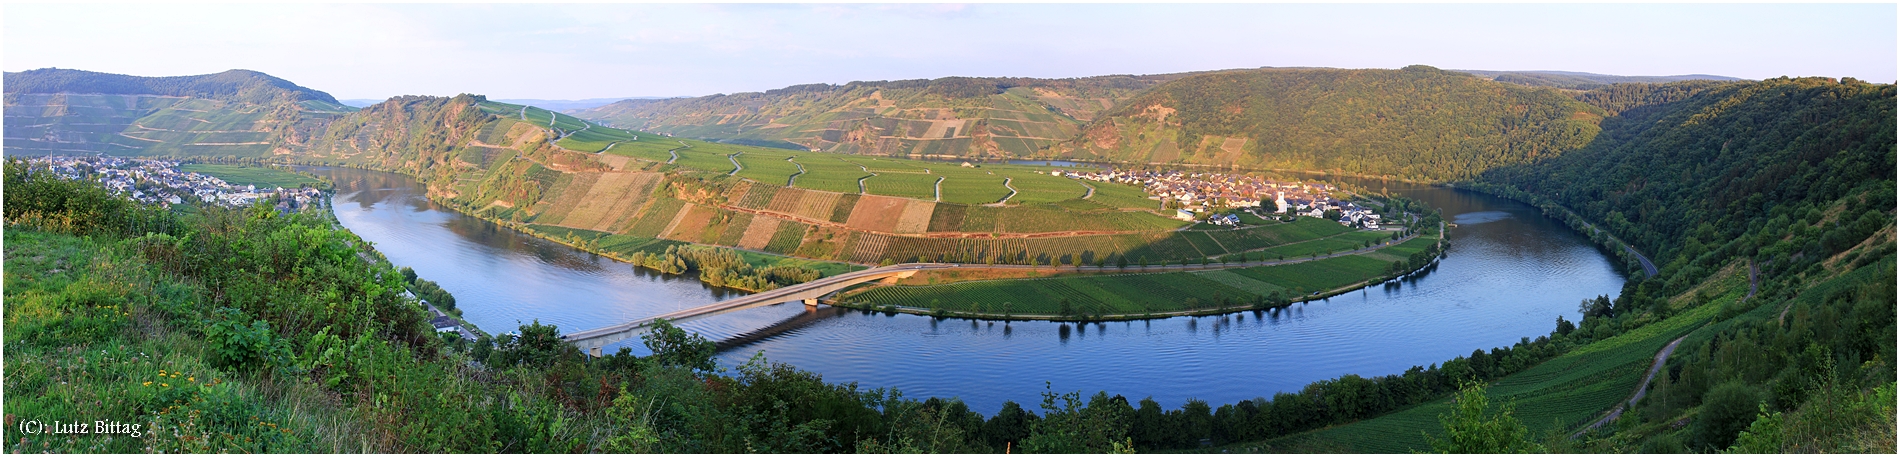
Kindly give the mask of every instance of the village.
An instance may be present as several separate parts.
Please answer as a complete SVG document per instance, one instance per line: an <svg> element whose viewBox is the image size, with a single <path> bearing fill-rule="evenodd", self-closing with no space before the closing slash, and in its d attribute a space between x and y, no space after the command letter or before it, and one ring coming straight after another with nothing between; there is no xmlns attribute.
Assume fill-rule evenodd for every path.
<svg viewBox="0 0 1900 457"><path fill-rule="evenodd" d="M251 185L239 186L230 184L219 178L199 173L178 171L179 162L151 159L140 159L103 156L83 157L48 156L29 159L29 163L46 166L54 173L70 179L92 179L102 182L106 188L130 196L133 200L167 207L193 200L208 202L231 207L249 206L260 200L273 201L279 210L296 211L320 205L322 201L321 190L307 187L293 188L259 188Z"/></svg>
<svg viewBox="0 0 1900 457"><path fill-rule="evenodd" d="M1204 221L1213 225L1234 226L1239 224L1239 217L1228 210L1243 210L1265 218L1269 214L1333 219L1344 225L1373 230L1380 229L1381 215L1351 202L1342 202L1331 195L1339 189L1329 183L1279 182L1264 177L1214 172L1197 172L1105 169L1097 171L1058 170L1050 174L1076 179L1137 185L1175 211L1174 217L1186 221Z"/></svg>

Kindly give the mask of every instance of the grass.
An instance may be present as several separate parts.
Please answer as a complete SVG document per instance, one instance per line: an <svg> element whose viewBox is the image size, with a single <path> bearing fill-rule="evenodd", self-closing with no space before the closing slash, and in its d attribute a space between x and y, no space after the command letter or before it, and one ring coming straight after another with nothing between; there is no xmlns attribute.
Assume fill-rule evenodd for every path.
<svg viewBox="0 0 1900 457"><path fill-rule="evenodd" d="M748 151L737 157L743 168L737 176L776 186L786 186L790 177L799 172L797 165L787 159L794 156L788 152L761 150L759 151Z"/></svg>
<svg viewBox="0 0 1900 457"><path fill-rule="evenodd" d="M207 452L218 451L315 453L364 452L349 443L369 441L327 395L303 383L285 383L218 369L201 356L209 353L203 337L177 332L159 323L166 314L199 299L191 286L151 274L143 260L114 251L107 243L22 229L5 231L7 316L5 410L20 420L108 421L140 425L141 437L124 434L24 435L8 443L9 452L96 453ZM198 440L215 435L214 441Z"/></svg>
<svg viewBox="0 0 1900 457"><path fill-rule="evenodd" d="M902 197L930 201L936 198L936 183L940 177L933 174L924 174L920 172L911 173L887 172L865 179L864 183L868 194Z"/></svg>
<svg viewBox="0 0 1900 457"><path fill-rule="evenodd" d="M875 307L888 305L969 313L1055 315L1066 299L1075 313L1135 317L1151 313L1193 312L1249 306L1276 293L1296 292L1302 295L1350 286L1389 273L1390 263L1361 254L1283 265L1195 272L1125 273L1110 269L1111 273L1028 279L979 281L934 285L877 287L847 293L841 301Z"/></svg>
<svg viewBox="0 0 1900 457"><path fill-rule="evenodd" d="M721 173L731 173L737 168L734 164L726 155L716 151L708 151L702 148L695 147L686 149L679 149L676 153L679 158L675 163L686 167Z"/></svg>
<svg viewBox="0 0 1900 457"><path fill-rule="evenodd" d="M1026 167L1001 169L996 172L1011 179L1010 185L1019 193L1010 199L1011 203L1025 204L1050 203L1082 197L1087 193L1087 188L1083 187L1078 181L1057 176L1051 176Z"/></svg>
<svg viewBox="0 0 1900 457"><path fill-rule="evenodd" d="M1147 198L1148 194L1142 189L1135 186L1125 184L1102 182L1089 182L1085 184L1094 187L1095 191L1088 199L1092 201L1117 208L1157 210L1161 208L1160 201Z"/></svg>
<svg viewBox="0 0 1900 457"><path fill-rule="evenodd" d="M215 164L183 164L179 166L180 171L205 174L218 178L236 186L254 185L260 188L272 188L277 187L294 188L304 184L316 184L321 182L311 177L273 168Z"/></svg>
<svg viewBox="0 0 1900 457"><path fill-rule="evenodd" d="M794 160L803 166L807 172L796 179L794 187L844 193L859 193L859 178L871 176L857 165L837 159L836 155L802 154Z"/></svg>
<svg viewBox="0 0 1900 457"><path fill-rule="evenodd" d="M942 184L942 202L972 205L994 203L999 201L1010 193L1003 185L1004 178L999 176L976 173L958 173L956 174L944 174L945 178Z"/></svg>
<svg viewBox="0 0 1900 457"><path fill-rule="evenodd" d="M1533 436L1570 432L1595 419L1631 395L1658 351L1672 340L1692 332L1709 333L1712 327L1703 327L1731 303L1741 299L1748 287L1744 275L1739 282L1732 275L1707 281L1725 283L1721 296L1667 319L1580 347L1553 359L1496 381L1486 392L1493 402L1516 401L1519 420L1530 429ZM1271 440L1258 444L1281 449L1345 448L1344 452L1371 453L1404 453L1428 448L1423 433L1439 434L1443 430L1437 416L1449 413L1452 406L1448 398L1367 420Z"/></svg>

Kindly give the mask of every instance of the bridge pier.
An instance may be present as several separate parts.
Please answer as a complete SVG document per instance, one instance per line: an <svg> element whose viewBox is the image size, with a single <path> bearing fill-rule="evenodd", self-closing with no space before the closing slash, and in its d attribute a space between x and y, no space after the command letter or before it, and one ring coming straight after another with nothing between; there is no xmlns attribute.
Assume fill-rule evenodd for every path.
<svg viewBox="0 0 1900 457"><path fill-rule="evenodd" d="M802 300L807 310L815 310L819 302L816 298L807 298Z"/></svg>
<svg viewBox="0 0 1900 457"><path fill-rule="evenodd" d="M589 351L589 355L597 358L602 356L602 347L592 347Z"/></svg>

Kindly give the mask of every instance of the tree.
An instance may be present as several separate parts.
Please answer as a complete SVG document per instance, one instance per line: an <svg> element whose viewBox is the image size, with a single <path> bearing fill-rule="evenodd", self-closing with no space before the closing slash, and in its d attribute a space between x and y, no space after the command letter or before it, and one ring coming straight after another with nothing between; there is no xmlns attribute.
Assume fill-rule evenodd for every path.
<svg viewBox="0 0 1900 457"><path fill-rule="evenodd" d="M1473 382L1464 384L1457 396L1453 413L1439 416L1445 431L1445 439L1426 435L1434 453L1478 454L1483 453L1542 453L1547 449L1528 438L1529 430L1513 417L1515 404L1507 404L1495 415L1487 414L1488 402L1482 384Z"/></svg>
<svg viewBox="0 0 1900 457"><path fill-rule="evenodd" d="M661 366L678 366L701 371L712 371L715 367L713 357L716 352L716 347L714 343L695 333L690 334L663 319L654 322L652 330L642 336L643 343L652 352L652 356Z"/></svg>
<svg viewBox="0 0 1900 457"><path fill-rule="evenodd" d="M1753 389L1739 380L1732 380L1715 386L1704 396L1702 408L1695 418L1695 423L1691 431L1692 442L1697 449L1725 449L1735 442L1736 436L1756 419L1760 403L1759 394Z"/></svg>

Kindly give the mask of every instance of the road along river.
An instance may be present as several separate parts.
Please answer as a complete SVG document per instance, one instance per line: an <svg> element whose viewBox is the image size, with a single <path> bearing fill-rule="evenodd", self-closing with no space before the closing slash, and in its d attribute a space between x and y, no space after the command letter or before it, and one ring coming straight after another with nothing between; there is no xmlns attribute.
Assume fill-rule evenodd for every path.
<svg viewBox="0 0 1900 457"><path fill-rule="evenodd" d="M863 387L895 387L911 397L960 397L979 413L993 414L1006 399L1034 407L1047 381L1058 391L1108 392L1135 400L1150 396L1171 409L1194 397L1217 405L1299 389L1311 382L1353 373L1368 377L1395 373L1550 332L1558 315L1578 321L1577 302L1599 295L1616 295L1626 279L1584 238L1526 205L1467 191L1394 185L1390 190L1440 208L1456 227L1449 230L1453 245L1444 261L1409 278L1277 311L1080 325L1043 322L995 322L880 314L826 307L810 313L798 302L757 308L688 321L683 327L728 342L719 356L724 367L736 366L762 350L770 361L789 363L835 382L856 382ZM428 202L416 180L398 174L345 168L306 168L337 182L334 209L343 225L369 241L398 266L409 266L454 294L466 318L488 332L505 332L535 319L574 332L712 303L742 292L707 287L693 278L659 275L510 230ZM637 340L621 343L645 352Z"/></svg>

